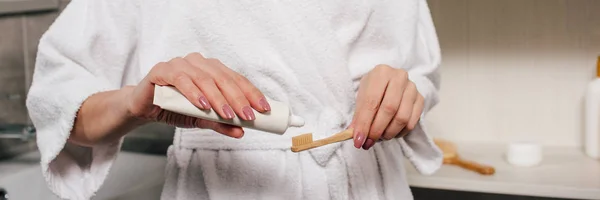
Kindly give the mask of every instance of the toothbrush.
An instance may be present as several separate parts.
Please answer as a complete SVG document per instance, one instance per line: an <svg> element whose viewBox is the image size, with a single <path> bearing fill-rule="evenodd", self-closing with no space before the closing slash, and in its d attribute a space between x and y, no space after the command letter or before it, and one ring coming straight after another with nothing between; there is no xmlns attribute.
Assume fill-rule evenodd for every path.
<svg viewBox="0 0 600 200"><path fill-rule="evenodd" d="M341 132L335 134L327 138L319 140L313 141L312 133L308 133L293 137L292 138L292 143L291 152L298 152L330 144L343 141L348 140L353 138L353 129L348 129Z"/></svg>

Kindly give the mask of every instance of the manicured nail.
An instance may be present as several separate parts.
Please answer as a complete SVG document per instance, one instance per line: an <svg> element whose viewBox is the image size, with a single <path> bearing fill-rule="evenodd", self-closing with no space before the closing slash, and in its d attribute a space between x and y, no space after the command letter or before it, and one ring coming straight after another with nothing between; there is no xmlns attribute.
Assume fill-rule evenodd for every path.
<svg viewBox="0 0 600 200"><path fill-rule="evenodd" d="M246 120L254 120L255 118L254 112L252 110L249 106L246 106L242 108L242 110L245 116Z"/></svg>
<svg viewBox="0 0 600 200"><path fill-rule="evenodd" d="M207 99L205 98L207 97L201 96L199 97L199 101L202 107L202 109L211 109L211 107Z"/></svg>
<svg viewBox="0 0 600 200"><path fill-rule="evenodd" d="M357 149L360 149L362 147L365 142L365 137L362 133L358 132L357 135L357 136L354 142L356 144L354 144Z"/></svg>
<svg viewBox="0 0 600 200"><path fill-rule="evenodd" d="M363 148L364 150L368 150L375 144L374 140L370 139L367 139L364 145L363 144Z"/></svg>
<svg viewBox="0 0 600 200"><path fill-rule="evenodd" d="M264 98L260 100L259 103L264 110L266 111L270 111L271 109L270 105L269 104L266 100L266 98L265 100Z"/></svg>
<svg viewBox="0 0 600 200"><path fill-rule="evenodd" d="M225 115L226 120L227 119L231 119L234 118L234 113L232 109L229 105L225 104L222 109Z"/></svg>

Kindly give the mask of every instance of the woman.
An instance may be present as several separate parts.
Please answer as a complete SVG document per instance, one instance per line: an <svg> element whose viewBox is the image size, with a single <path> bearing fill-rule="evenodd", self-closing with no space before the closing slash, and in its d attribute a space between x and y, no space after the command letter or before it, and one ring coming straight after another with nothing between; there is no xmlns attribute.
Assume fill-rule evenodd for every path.
<svg viewBox="0 0 600 200"><path fill-rule="evenodd" d="M426 134L419 119L436 104L440 55L435 29L425 0L367 1L202 1L130 0L96 1L73 0L41 38L34 77L27 102L31 117L38 131L38 144L42 157L41 164L49 186L59 197L73 199L89 199L101 186L119 150L123 135L136 127L149 122L158 121L178 126L173 143L169 150L165 184L161 199L412 199L404 171L403 158L407 157L422 174L433 173L441 164L441 154ZM202 109L213 109L224 118L239 116L245 120L254 120L252 109L262 113L270 110L265 96L289 104L294 114L306 118L306 126L299 128L290 128L283 136L200 120L164 111L152 104L154 84L175 86L195 105ZM298 153L289 151L291 137L308 132L314 133L315 137L325 137L348 128L354 128L354 140Z"/></svg>

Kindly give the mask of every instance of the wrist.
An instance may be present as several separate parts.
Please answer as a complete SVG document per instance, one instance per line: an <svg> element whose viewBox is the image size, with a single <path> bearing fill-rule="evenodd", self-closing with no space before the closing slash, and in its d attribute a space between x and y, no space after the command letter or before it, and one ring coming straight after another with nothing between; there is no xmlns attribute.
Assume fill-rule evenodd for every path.
<svg viewBox="0 0 600 200"><path fill-rule="evenodd" d="M118 94L119 98L116 98L118 102L116 103L118 104L124 120L128 122L128 124L137 125L142 125L149 122L147 119L136 115L134 111L133 113L132 107L131 96L135 89L135 86L125 86L118 91L119 95Z"/></svg>

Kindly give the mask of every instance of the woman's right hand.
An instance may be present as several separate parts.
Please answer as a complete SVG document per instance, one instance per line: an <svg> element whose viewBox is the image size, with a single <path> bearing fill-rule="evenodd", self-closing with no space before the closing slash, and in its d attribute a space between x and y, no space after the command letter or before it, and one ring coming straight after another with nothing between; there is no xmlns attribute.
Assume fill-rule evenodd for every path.
<svg viewBox="0 0 600 200"><path fill-rule="evenodd" d="M270 111L270 106L264 96L249 80L225 66L217 59L206 58L198 53L193 53L182 58L178 57L166 62L159 63L153 67L147 75L129 94L127 105L130 114L137 118L167 123L174 126L188 128L203 128L210 129L231 137L238 138L242 137L244 132L240 127L218 123L179 114L164 110L153 104L154 85L173 86L179 90L188 100L200 109L213 109L222 117L226 119L234 118L236 114L244 120L254 120L255 116L252 109L262 112Z"/></svg>

